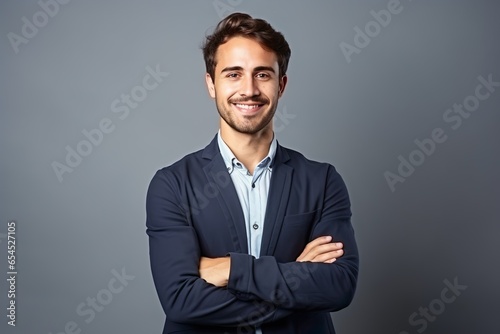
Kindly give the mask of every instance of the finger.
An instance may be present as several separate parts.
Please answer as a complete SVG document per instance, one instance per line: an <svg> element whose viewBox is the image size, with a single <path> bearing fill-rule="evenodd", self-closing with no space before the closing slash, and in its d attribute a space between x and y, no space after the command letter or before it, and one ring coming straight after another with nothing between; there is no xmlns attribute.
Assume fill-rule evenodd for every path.
<svg viewBox="0 0 500 334"><path fill-rule="evenodd" d="M327 253L340 250L343 249L336 243L329 243L327 244L319 245L317 246L308 253L304 258L313 259L325 253Z"/></svg>
<svg viewBox="0 0 500 334"><path fill-rule="evenodd" d="M306 253L310 251L312 249L318 246L323 244L330 243L332 239L332 237L330 236L321 236L323 237L319 237L313 240L307 244L304 250Z"/></svg>
<svg viewBox="0 0 500 334"><path fill-rule="evenodd" d="M296 260L302 262L308 261L315 262L323 262L326 260L331 258L330 255L333 255L333 257L339 257L343 255L343 250L341 246L336 243L332 243L328 244L322 245L316 247L307 254Z"/></svg>
<svg viewBox="0 0 500 334"><path fill-rule="evenodd" d="M315 257L311 262L315 262L319 263L323 262L324 263L331 263L333 262L344 254L343 250L338 250L330 252L324 253L323 253Z"/></svg>
<svg viewBox="0 0 500 334"><path fill-rule="evenodd" d="M320 245L314 248L310 253L314 253L317 255L324 253L341 250L343 249L343 247L342 243L327 243L329 244Z"/></svg>
<svg viewBox="0 0 500 334"><path fill-rule="evenodd" d="M329 236L323 236L315 239L307 244L303 251L296 260L299 261L299 259L303 260L313 249L323 244L330 243L333 237Z"/></svg>
<svg viewBox="0 0 500 334"><path fill-rule="evenodd" d="M340 242L333 242L335 243L330 243L331 247L332 250L336 250L343 249L343 244Z"/></svg>
<svg viewBox="0 0 500 334"><path fill-rule="evenodd" d="M298 259L300 261L310 261L314 259L317 256L321 254L332 250L331 248L331 244L318 244L312 248L304 250L304 251Z"/></svg>

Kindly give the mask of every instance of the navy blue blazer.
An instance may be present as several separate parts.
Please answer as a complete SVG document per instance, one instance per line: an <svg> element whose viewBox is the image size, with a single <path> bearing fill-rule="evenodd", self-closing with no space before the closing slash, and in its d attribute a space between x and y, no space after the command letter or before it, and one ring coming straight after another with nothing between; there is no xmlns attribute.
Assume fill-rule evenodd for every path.
<svg viewBox="0 0 500 334"><path fill-rule="evenodd" d="M278 145L272 171L260 256L257 260L248 253L244 218L237 194L221 155L215 137L205 149L188 155L179 161L158 171L153 178L148 189L146 204L151 267L155 286L166 317L163 333L218 333L222 334L253 333L255 327L260 326L265 334L286 334L301 333L310 334L335 333L329 312L339 310L350 304L355 292L358 270L358 252L350 219L351 215L349 197L343 180L332 165L308 160L299 153ZM327 234L344 243L344 255L332 264L295 261L309 241ZM211 257L231 256L231 270L227 288L218 288L200 278L198 269L200 256Z"/></svg>

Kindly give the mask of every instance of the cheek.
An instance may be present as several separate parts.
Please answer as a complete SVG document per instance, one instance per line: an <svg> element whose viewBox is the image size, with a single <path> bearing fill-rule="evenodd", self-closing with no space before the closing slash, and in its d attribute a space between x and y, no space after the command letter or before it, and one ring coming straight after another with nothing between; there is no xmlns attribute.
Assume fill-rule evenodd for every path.
<svg viewBox="0 0 500 334"><path fill-rule="evenodd" d="M217 98L220 99L226 100L233 96L237 91L235 88L230 85L226 85L218 84L215 90Z"/></svg>
<svg viewBox="0 0 500 334"><path fill-rule="evenodd" d="M269 82L262 85L260 91L261 89L261 93L263 93L270 98L275 98L279 96L280 94L280 90L279 83L275 82Z"/></svg>

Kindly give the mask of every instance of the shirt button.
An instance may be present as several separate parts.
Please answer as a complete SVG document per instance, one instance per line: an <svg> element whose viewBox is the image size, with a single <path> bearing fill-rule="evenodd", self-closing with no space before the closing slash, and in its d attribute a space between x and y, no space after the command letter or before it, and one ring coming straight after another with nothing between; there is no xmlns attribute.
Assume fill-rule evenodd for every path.
<svg viewBox="0 0 500 334"><path fill-rule="evenodd" d="M254 223L252 227L253 227L254 230L257 230L259 227L259 225L255 223Z"/></svg>

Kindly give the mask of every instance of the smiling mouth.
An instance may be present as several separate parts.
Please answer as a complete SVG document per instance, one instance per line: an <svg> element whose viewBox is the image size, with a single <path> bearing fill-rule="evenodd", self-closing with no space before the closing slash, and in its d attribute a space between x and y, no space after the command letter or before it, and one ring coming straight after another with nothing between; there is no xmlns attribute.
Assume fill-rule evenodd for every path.
<svg viewBox="0 0 500 334"><path fill-rule="evenodd" d="M238 109L246 111L255 111L261 108L264 104L246 104L238 103L234 103L232 104L238 108Z"/></svg>

